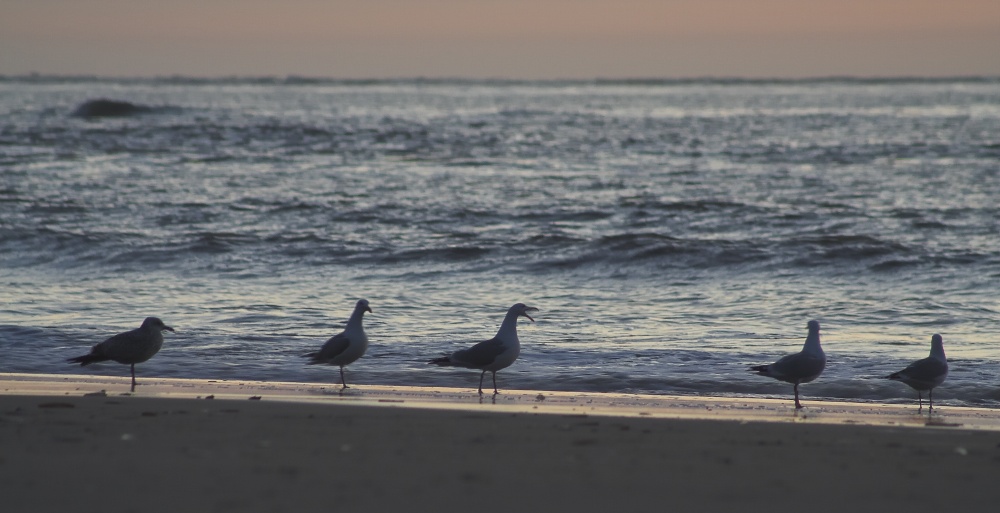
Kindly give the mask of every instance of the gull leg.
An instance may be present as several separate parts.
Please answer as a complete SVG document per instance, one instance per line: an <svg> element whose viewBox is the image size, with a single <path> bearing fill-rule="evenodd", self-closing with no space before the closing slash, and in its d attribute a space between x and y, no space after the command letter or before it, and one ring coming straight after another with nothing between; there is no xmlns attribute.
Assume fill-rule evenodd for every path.
<svg viewBox="0 0 1000 513"><path fill-rule="evenodd" d="M483 370L481 374L481 376L478 393L481 395L483 395L482 386L483 379L485 375L486 370Z"/></svg>
<svg viewBox="0 0 1000 513"><path fill-rule="evenodd" d="M346 384L346 381L344 373L344 367L340 365L340 371L342 382L342 390L350 387Z"/></svg>
<svg viewBox="0 0 1000 513"><path fill-rule="evenodd" d="M135 370L135 364L131 364L131 392L135 392L136 385Z"/></svg>
<svg viewBox="0 0 1000 513"><path fill-rule="evenodd" d="M929 415L932 414L933 410L933 406L932 391L934 389L930 389L929 392Z"/></svg>
<svg viewBox="0 0 1000 513"><path fill-rule="evenodd" d="M794 386L795 408L797 409L801 409L803 408L799 401L799 396L798 385L797 382Z"/></svg>
<svg viewBox="0 0 1000 513"><path fill-rule="evenodd" d="M492 371L493 382L494 386L494 395L500 394L497 388L496 377L496 371Z"/></svg>
<svg viewBox="0 0 1000 513"><path fill-rule="evenodd" d="M918 390L918 403L919 405L918 410L918 414L922 412L922 392Z"/></svg>

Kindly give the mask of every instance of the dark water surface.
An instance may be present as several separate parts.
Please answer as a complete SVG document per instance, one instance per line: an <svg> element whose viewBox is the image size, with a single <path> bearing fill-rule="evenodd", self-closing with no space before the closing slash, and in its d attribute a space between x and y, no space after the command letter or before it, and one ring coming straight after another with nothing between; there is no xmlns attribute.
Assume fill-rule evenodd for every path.
<svg viewBox="0 0 1000 513"><path fill-rule="evenodd" d="M160 355L140 367L140 375L335 382L336 369L304 366L301 356L341 329L357 297L369 298L374 311L365 321L372 345L367 356L347 369L355 383L475 386L476 372L430 368L425 360L493 334L508 306L521 301L540 308L536 324L521 322L522 359L499 375L502 388L701 394L785 394L789 386L745 372L748 364L765 363L800 348L808 319L820 319L829 363L825 375L803 389L807 396L908 401L915 394L902 384L877 379L927 354L932 333L942 333L953 373L935 395L943 403L1000 406L1000 80L947 80L759 82L393 82L32 79L0 78L0 371L78 373L63 360L153 314L175 327ZM111 116L73 114L85 101L111 98L137 107ZM124 368L106 363L82 371L118 375Z"/></svg>

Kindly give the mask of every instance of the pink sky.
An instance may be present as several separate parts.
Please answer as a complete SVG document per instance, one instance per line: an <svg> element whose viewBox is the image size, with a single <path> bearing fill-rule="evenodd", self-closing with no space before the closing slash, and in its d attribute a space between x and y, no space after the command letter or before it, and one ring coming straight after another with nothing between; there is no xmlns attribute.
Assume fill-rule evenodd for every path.
<svg viewBox="0 0 1000 513"><path fill-rule="evenodd" d="M174 75L296 75L344 78L431 77L504 78L747 77L1000 75L1000 0L333 0L1 0L0 5L0 74L91 74L125 76Z"/></svg>

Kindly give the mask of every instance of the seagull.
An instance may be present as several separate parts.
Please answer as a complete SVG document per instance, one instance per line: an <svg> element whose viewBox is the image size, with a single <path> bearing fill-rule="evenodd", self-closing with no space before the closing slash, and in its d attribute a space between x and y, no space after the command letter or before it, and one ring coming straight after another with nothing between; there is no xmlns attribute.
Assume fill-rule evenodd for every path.
<svg viewBox="0 0 1000 513"><path fill-rule="evenodd" d="M943 347L943 340L941 334L933 334L931 344L930 355L926 358L914 362L904 369L888 376L887 379L901 381L918 391L918 400L919 404L918 413L922 412L922 391L927 389L929 396L929 411L933 412L932 390L944 382L948 373L948 365Z"/></svg>
<svg viewBox="0 0 1000 513"><path fill-rule="evenodd" d="M135 364L147 361L161 349L164 339L162 334L163 330L175 331L172 327L166 326L161 319L154 317L147 317L137 329L115 335L94 346L89 354L67 359L68 363L80 363L82 367L92 363L110 360L120 363L131 365L131 392L135 391L136 384L135 373Z"/></svg>
<svg viewBox="0 0 1000 513"><path fill-rule="evenodd" d="M818 321L812 320L807 323L809 332L801 352L786 356L771 364L751 367L750 370L762 375L774 378L794 385L795 403L795 409L802 409L799 399L798 385L811 382L821 375L825 367L826 357L820 344L820 325Z"/></svg>
<svg viewBox="0 0 1000 513"><path fill-rule="evenodd" d="M344 367L363 356L368 346L368 340L362 325L363 316L365 312L372 312L367 299L361 299L357 302L344 330L340 333L327 340L320 350L303 355L310 358L309 364L318 364L339 365L342 383L342 390L348 388L344 374Z"/></svg>
<svg viewBox="0 0 1000 513"><path fill-rule="evenodd" d="M450 355L431 360L427 363L443 366L461 367L482 370L478 393L483 395L482 384L485 372L489 371L493 374L494 395L499 394L496 383L496 372L509 366L517 359L520 349L520 344L516 330L518 317L523 316L534 322L534 320L527 312L538 311L536 307L529 307L522 303L517 303L510 307L496 335L491 339L477 343L470 348L456 351Z"/></svg>

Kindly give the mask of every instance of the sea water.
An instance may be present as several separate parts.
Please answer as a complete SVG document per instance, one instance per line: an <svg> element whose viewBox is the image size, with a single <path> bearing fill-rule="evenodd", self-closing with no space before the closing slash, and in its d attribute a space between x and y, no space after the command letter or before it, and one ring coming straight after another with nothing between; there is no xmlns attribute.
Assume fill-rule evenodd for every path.
<svg viewBox="0 0 1000 513"><path fill-rule="evenodd" d="M915 391L883 377L928 354L931 334L942 333L952 372L934 396L941 404L1000 405L1000 79L745 81L512 82L508 81L348 81L293 79L142 79L0 77L0 371L124 375L121 365L70 366L64 360L154 314L176 329L157 356L138 366L138 375L337 383L337 368L306 365L302 356L342 329L357 298L368 298L374 312L365 316L369 353L346 369L349 383L476 387L479 372L430 366L427 360L493 336L509 306L520 301L539 308L534 322L520 320L521 358L498 375L499 388L653 393L784 396L792 387L746 370L801 349L809 319L820 320L828 367L818 380L802 387L804 397L901 402L914 400ZM134 109L108 117L74 114L78 107L95 98L126 102Z"/></svg>

